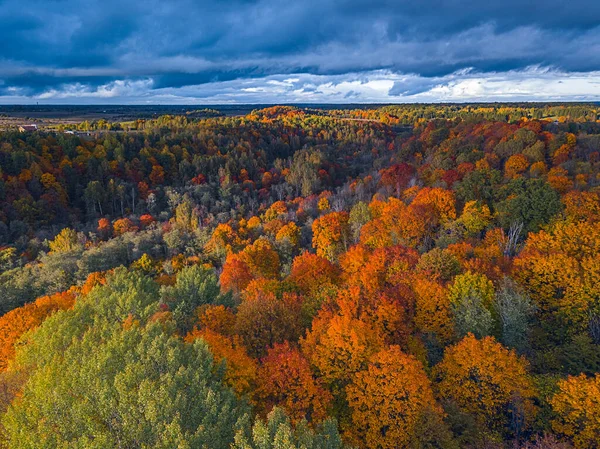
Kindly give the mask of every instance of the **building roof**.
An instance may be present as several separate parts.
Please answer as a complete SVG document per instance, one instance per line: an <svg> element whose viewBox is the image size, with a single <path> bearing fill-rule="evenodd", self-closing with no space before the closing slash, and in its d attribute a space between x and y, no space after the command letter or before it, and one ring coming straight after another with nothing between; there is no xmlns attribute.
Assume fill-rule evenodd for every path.
<svg viewBox="0 0 600 449"><path fill-rule="evenodd" d="M37 125L33 124L29 125L20 125L19 128L20 131L33 131L37 130Z"/></svg>

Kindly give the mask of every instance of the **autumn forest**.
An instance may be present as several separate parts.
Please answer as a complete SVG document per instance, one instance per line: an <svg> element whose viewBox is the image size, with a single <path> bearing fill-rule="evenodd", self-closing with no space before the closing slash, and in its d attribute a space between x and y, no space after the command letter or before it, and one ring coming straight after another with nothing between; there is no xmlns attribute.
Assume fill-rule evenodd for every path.
<svg viewBox="0 0 600 449"><path fill-rule="evenodd" d="M354 108L272 106L237 115L208 110L122 121L94 120L22 132L7 127L0 134L0 448L159 449L573 449L600 448L600 107L591 103L400 105Z"/></svg>

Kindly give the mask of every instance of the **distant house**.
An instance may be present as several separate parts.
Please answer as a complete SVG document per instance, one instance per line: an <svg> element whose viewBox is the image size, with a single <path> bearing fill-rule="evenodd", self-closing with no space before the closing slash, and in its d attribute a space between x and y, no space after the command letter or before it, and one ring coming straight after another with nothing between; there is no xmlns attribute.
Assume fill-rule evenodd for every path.
<svg viewBox="0 0 600 449"><path fill-rule="evenodd" d="M18 128L19 132L32 132L37 130L37 125L33 124L31 125L20 125Z"/></svg>

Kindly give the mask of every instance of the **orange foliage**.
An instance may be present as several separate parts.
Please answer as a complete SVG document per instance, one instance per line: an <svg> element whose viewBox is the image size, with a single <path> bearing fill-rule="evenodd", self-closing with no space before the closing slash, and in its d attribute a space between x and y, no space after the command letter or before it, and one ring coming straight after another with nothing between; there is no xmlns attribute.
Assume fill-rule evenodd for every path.
<svg viewBox="0 0 600 449"><path fill-rule="evenodd" d="M321 378L334 389L334 392L340 392L347 384L350 376L366 368L369 357L383 347L383 340L371 326L358 318L358 297L353 300L338 300L339 311L321 309L313 321L312 328L301 341L301 349Z"/></svg>
<svg viewBox="0 0 600 449"><path fill-rule="evenodd" d="M278 254L269 240L261 238L257 240L251 245L246 246L242 252L238 254L240 260L244 262L252 274L256 278L262 278L275 279L279 277L280 265L279 255Z"/></svg>
<svg viewBox="0 0 600 449"><path fill-rule="evenodd" d="M266 222L279 218L281 215L285 215L287 212L287 207L284 201L276 201L265 211L264 218Z"/></svg>
<svg viewBox="0 0 600 449"><path fill-rule="evenodd" d="M242 247L242 241L236 231L228 224L219 223L215 228L209 240L206 244L204 249L208 253L215 256L221 256L237 250Z"/></svg>
<svg viewBox="0 0 600 449"><path fill-rule="evenodd" d="M112 230L112 226L109 220L105 218L101 218L98 222L98 226L97 231L99 235L103 238L106 238L111 234Z"/></svg>
<svg viewBox="0 0 600 449"><path fill-rule="evenodd" d="M322 216L314 221L312 227L313 234L312 245L316 250L318 256L327 258L331 261L335 261L339 255L345 250L350 239L349 214L346 212L333 212Z"/></svg>
<svg viewBox="0 0 600 449"><path fill-rule="evenodd" d="M256 361L249 357L243 345L237 336L227 337L209 329L204 329L193 331L184 338L189 344L200 337L207 342L215 359L216 363L225 362L225 374L224 381L229 386L240 396L246 395L254 391L257 377L257 365Z"/></svg>
<svg viewBox="0 0 600 449"><path fill-rule="evenodd" d="M277 242L280 242L286 240L294 247L296 247L299 245L300 237L300 228L294 222L290 222L280 228L277 232L275 238Z"/></svg>
<svg viewBox="0 0 600 449"><path fill-rule="evenodd" d="M296 341L302 332L301 321L301 313L302 301L298 295L283 293L281 300L274 293L265 292L257 294L254 298L245 297L237 312L235 327L236 334L240 335L250 354L257 357L263 356L267 349L278 343L286 341Z"/></svg>
<svg viewBox="0 0 600 449"><path fill-rule="evenodd" d="M440 188L431 188L427 187L420 190L412 201L411 205L416 206L430 206L434 209L436 216L442 223L447 221L456 219L456 210L454 193L452 191Z"/></svg>
<svg viewBox="0 0 600 449"><path fill-rule="evenodd" d="M311 371L309 363L303 355L296 349L287 342L281 344L277 344L269 350L260 367L258 377L257 401L263 411L268 412L275 406L279 406L285 408L290 418L296 422L305 419L310 422L319 422L327 418L327 411L333 398Z"/></svg>
<svg viewBox="0 0 600 449"><path fill-rule="evenodd" d="M417 426L425 412L432 411L441 415L442 411L434 399L431 383L426 374L421 363L411 356L404 354L397 345L370 356L367 368L355 374L351 384L346 387L348 402L352 410L352 432L365 447L385 449L402 448L408 447L412 436L418 431Z"/></svg>
<svg viewBox="0 0 600 449"><path fill-rule="evenodd" d="M416 305L415 324L420 331L426 333L434 333L443 342L447 342L454 336L454 326L450 304L446 289L437 282L425 279L417 278L413 284L416 300Z"/></svg>
<svg viewBox="0 0 600 449"><path fill-rule="evenodd" d="M512 156L506 161L504 169L504 173L507 178L512 179L517 177L521 175L526 172L529 167L529 161L525 155L521 154L517 154Z"/></svg>
<svg viewBox="0 0 600 449"><path fill-rule="evenodd" d="M589 221L600 221L600 196L598 192L586 191L572 191L567 193L562 197L562 201L565 206L565 215L570 219L576 221L586 220Z"/></svg>
<svg viewBox="0 0 600 449"><path fill-rule="evenodd" d="M478 340L470 333L457 344L446 349L443 360L435 369L439 382L437 386L442 398L453 401L463 412L471 414L481 425L501 428L506 425L511 407L517 407L530 419L534 411L531 400L535 392L527 370L528 364L526 360L496 342L492 336Z"/></svg>
<svg viewBox="0 0 600 449"><path fill-rule="evenodd" d="M270 236L275 236L281 228L283 228L285 224L282 220L277 219L273 219L273 220L268 221L267 220L263 226L263 229L264 233Z"/></svg>
<svg viewBox="0 0 600 449"><path fill-rule="evenodd" d="M129 218L123 218L114 221L113 226L113 231L115 236L121 235L127 232L135 231L138 229Z"/></svg>
<svg viewBox="0 0 600 449"><path fill-rule="evenodd" d="M337 284L339 275L337 267L324 258L306 251L294 259L291 270L290 280L298 286L301 292L307 294L323 288L327 285L333 284Z"/></svg>
<svg viewBox="0 0 600 449"><path fill-rule="evenodd" d="M208 329L223 335L228 336L232 335L236 319L236 315L229 309L222 305L205 305L197 309L198 317L198 322L201 329Z"/></svg>
<svg viewBox="0 0 600 449"><path fill-rule="evenodd" d="M370 206L372 211L377 210L376 214L372 213L375 218L368 222L362 227L360 235L360 242L372 248L380 248L400 244L413 247L417 246L428 233L438 222L433 206L429 205L417 204L408 207L401 201L390 197L386 203L378 202L376 209Z"/></svg>
<svg viewBox="0 0 600 449"><path fill-rule="evenodd" d="M550 186L556 190L561 193L565 193L573 188L573 182L568 176L568 172L564 169L560 167L555 167L548 172L547 181Z"/></svg>
<svg viewBox="0 0 600 449"><path fill-rule="evenodd" d="M351 260L344 257L344 263L347 268L355 270L346 274L345 278L347 283L352 286L356 286L360 287L365 295L371 296L387 287L394 287L405 280L411 270L415 267L418 260L418 254L415 250L400 245L383 248L379 248L369 254L365 253L359 254L357 249L353 251L355 255L360 257L358 261L362 258L365 262L360 266L355 266L349 265Z"/></svg>
<svg viewBox="0 0 600 449"><path fill-rule="evenodd" d="M600 251L600 228L597 223L583 222L558 222L548 231L541 231L535 234L530 234L524 249L514 261L516 277L543 311L557 314L571 325L572 330L583 330L587 325L590 313L598 313L597 299L600 295L600 264L597 256Z"/></svg>
<svg viewBox="0 0 600 449"><path fill-rule="evenodd" d="M104 285L106 282L106 272L96 272L89 274L86 280L81 288L81 294L86 295L97 285Z"/></svg>
<svg viewBox="0 0 600 449"><path fill-rule="evenodd" d="M248 285L254 278L247 264L243 261L239 255L229 254L226 258L220 278L220 284L222 292L232 291L234 294L239 295Z"/></svg>
<svg viewBox="0 0 600 449"><path fill-rule="evenodd" d="M572 439L577 449L598 448L600 429L600 393L600 374L590 378L582 374L576 377L569 376L567 379L561 380L558 384L559 391L550 401L556 417L552 423L553 429L560 434L565 435Z"/></svg>
<svg viewBox="0 0 600 449"><path fill-rule="evenodd" d="M24 333L37 327L48 317L58 310L64 310L69 309L74 305L75 296L70 293L64 292L48 296L40 297L34 302L13 310L0 317L0 371L5 370L15 354L15 344Z"/></svg>
<svg viewBox="0 0 600 449"><path fill-rule="evenodd" d="M152 215L148 214L145 214L140 217L140 225L142 229L144 229L148 227L148 226L156 221L154 217Z"/></svg>

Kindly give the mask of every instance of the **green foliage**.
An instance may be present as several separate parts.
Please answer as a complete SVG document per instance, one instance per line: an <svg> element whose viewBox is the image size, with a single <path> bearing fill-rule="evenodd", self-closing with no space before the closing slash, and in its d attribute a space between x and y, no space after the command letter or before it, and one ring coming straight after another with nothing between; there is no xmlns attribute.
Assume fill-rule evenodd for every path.
<svg viewBox="0 0 600 449"><path fill-rule="evenodd" d="M309 195L318 189L320 184L317 171L321 164L323 157L321 153L317 151L301 150L294 154L287 180L291 185L295 187L297 192L305 196Z"/></svg>
<svg viewBox="0 0 600 449"><path fill-rule="evenodd" d="M218 305L233 306L233 298L231 293L221 294L217 276L214 269L198 265L193 265L188 267L184 267L177 275L175 285L163 287L161 291L162 301L168 305L175 319L179 330L183 335L192 329L195 318L194 313L197 307L207 304Z"/></svg>
<svg viewBox="0 0 600 449"><path fill-rule="evenodd" d="M469 333L474 334L478 339L492 334L494 327L494 320L490 311L486 308L480 295L474 293L470 293L460 297L461 298L452 303L452 308L456 332L461 338Z"/></svg>
<svg viewBox="0 0 600 449"><path fill-rule="evenodd" d="M253 426L250 434L241 431L236 434L235 443L231 449L339 449L348 448L343 444L337 429L337 425L334 419L328 419L314 429L310 428L304 420L295 426L291 424L283 409L275 408L269 414L266 421L257 419Z"/></svg>
<svg viewBox="0 0 600 449"><path fill-rule="evenodd" d="M473 201L477 200L490 205L495 197L495 193L502 180L502 174L497 170L475 170L466 175L461 182L457 183L455 189L457 198L465 202Z"/></svg>
<svg viewBox="0 0 600 449"><path fill-rule="evenodd" d="M57 354L46 364L37 367L25 386L22 396L8 411L3 420L10 448L63 448L146 447L150 448L205 447L228 449L236 430L243 429L248 416L246 407L238 402L232 392L222 386L221 379L213 374L212 357L205 343L198 339L192 346L181 342L159 323L123 329L118 323L114 323L107 338L102 338L102 333L92 329L79 340L73 340L63 353Z"/></svg>
<svg viewBox="0 0 600 449"><path fill-rule="evenodd" d="M355 204L350 211L349 218L349 222L353 238L355 242L358 241L360 235L360 231L363 225L371 219L371 215L367 203L361 201Z"/></svg>
<svg viewBox="0 0 600 449"><path fill-rule="evenodd" d="M507 230L514 222L521 222L525 225L523 230L525 233L538 231L542 226L546 224L563 209L559 193L553 189L544 181L540 179L527 179L519 178L513 180L502 189L500 193L501 198L496 207L501 225Z"/></svg>
<svg viewBox="0 0 600 449"><path fill-rule="evenodd" d="M10 448L55 448L68 447L93 448L116 447L150 447L155 448L194 447L229 448L236 431L245 428L249 412L222 383L206 344L200 339L190 346L174 336L174 322L148 320L158 311L158 287L152 280L138 272L119 269L107 281L106 285L97 287L78 301L73 309L55 314L27 338L29 342L17 355L17 367L30 374L22 395L10 408L3 420Z"/></svg>
<svg viewBox="0 0 600 449"><path fill-rule="evenodd" d="M501 342L506 346L514 349L521 354L526 353L530 348L529 343L529 339L533 318L534 320L535 307L530 298L524 293L510 280L506 279L500 289L496 294L495 306L501 321L502 330Z"/></svg>

